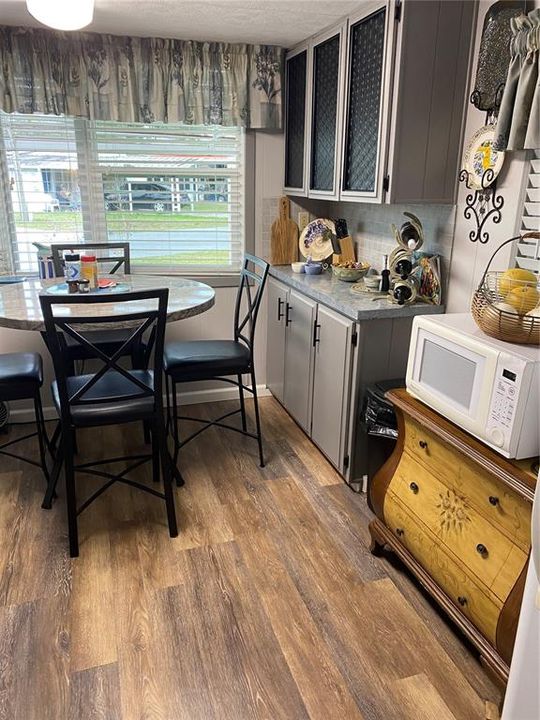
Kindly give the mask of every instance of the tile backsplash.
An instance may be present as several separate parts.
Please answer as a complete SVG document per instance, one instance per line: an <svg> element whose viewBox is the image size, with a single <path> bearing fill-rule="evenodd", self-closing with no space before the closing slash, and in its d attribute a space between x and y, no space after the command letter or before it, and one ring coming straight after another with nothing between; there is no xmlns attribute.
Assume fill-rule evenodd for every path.
<svg viewBox="0 0 540 720"><path fill-rule="evenodd" d="M406 219L402 212L408 211L414 214L421 220L425 234L425 242L421 251L440 255L443 278L443 285L445 289L448 281L454 231L456 208L450 205L379 205L363 203L332 202L291 197L291 218L297 221L299 211L308 211L312 219L318 217L343 218L347 220L348 229L355 242L358 258L368 262L377 270L382 269L382 255L391 253L396 246L391 228L393 222L398 228ZM278 197L263 198L262 248L265 258L269 255L270 229L273 221L278 215Z"/></svg>
<svg viewBox="0 0 540 720"><path fill-rule="evenodd" d="M349 232L354 239L358 258L368 262L377 270L382 269L382 255L391 253L396 246L391 227L392 222L399 228L406 219L402 212L408 211L416 215L421 221L424 228L425 240L422 251L440 255L444 287L447 285L452 249L455 218L455 206L445 205L379 205L362 203L334 202L295 199L291 204L291 215L296 221L298 211L305 208L315 217L346 218Z"/></svg>

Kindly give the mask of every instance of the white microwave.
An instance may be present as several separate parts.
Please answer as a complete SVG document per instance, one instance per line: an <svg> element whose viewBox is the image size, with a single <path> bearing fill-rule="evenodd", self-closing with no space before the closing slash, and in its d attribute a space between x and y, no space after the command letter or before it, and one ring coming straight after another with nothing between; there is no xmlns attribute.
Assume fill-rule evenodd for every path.
<svg viewBox="0 0 540 720"><path fill-rule="evenodd" d="M414 318L405 384L409 393L507 458L521 459L536 456L540 451L540 347L511 344L486 336L476 325L470 314L447 314L435 316L418 316Z"/></svg>

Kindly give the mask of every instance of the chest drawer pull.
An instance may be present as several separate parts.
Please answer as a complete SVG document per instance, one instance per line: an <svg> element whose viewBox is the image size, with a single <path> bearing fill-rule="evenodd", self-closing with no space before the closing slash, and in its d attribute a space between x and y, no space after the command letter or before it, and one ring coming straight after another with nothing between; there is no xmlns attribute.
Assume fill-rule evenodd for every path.
<svg viewBox="0 0 540 720"><path fill-rule="evenodd" d="M415 494L417 494L419 490L419 487L417 483L415 482L411 482L409 486L410 490Z"/></svg>
<svg viewBox="0 0 540 720"><path fill-rule="evenodd" d="M488 556L488 550L486 546L480 543L476 545L476 548L477 552L484 558Z"/></svg>
<svg viewBox="0 0 540 720"><path fill-rule="evenodd" d="M419 444L420 448L425 449L427 449L428 444L426 441L422 440L420 440L418 444Z"/></svg>
<svg viewBox="0 0 540 720"><path fill-rule="evenodd" d="M467 603L467 598L463 596L459 596L457 599L459 604L464 607Z"/></svg>
<svg viewBox="0 0 540 720"><path fill-rule="evenodd" d="M499 498L495 496L489 496L489 503L493 506L497 506L499 503Z"/></svg>

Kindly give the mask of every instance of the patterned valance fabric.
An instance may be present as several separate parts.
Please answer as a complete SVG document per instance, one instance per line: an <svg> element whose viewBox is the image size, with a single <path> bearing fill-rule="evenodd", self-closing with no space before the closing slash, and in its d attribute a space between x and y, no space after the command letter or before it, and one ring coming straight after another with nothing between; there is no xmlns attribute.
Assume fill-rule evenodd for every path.
<svg viewBox="0 0 540 720"><path fill-rule="evenodd" d="M128 37L87 33L63 33L45 30L2 26L0 30L0 110L7 112L62 114L92 119L150 123L154 121L220 125L272 130L282 128L282 83L283 49L273 46L198 42L169 39Z"/></svg>
<svg viewBox="0 0 540 720"><path fill-rule="evenodd" d="M540 55L540 9L535 9L526 15L522 15L511 20L513 34L511 45L511 59L505 88L498 117L495 147L500 150L540 149L540 75L539 71Z"/></svg>

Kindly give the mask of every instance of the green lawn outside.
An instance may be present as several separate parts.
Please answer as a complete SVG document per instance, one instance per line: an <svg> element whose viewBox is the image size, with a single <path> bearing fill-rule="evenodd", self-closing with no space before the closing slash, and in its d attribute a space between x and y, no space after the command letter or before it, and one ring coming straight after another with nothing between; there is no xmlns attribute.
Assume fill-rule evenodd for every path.
<svg viewBox="0 0 540 720"><path fill-rule="evenodd" d="M134 231L171 230L226 226L228 222L228 217L225 211L226 205L219 203L202 202L195 203L192 210L185 208L180 212L167 212L143 211L131 212L123 210L106 212L106 219L109 230L114 231ZM22 221L20 214L15 214L16 228L49 232L74 232L82 227L82 212L64 210L62 211L33 213L31 220Z"/></svg>
<svg viewBox="0 0 540 720"><path fill-rule="evenodd" d="M132 265L145 265L168 266L172 267L182 265L223 265L229 262L229 255L228 251L200 250L202 251L185 251L163 256L153 256L141 258L134 257L131 261Z"/></svg>

